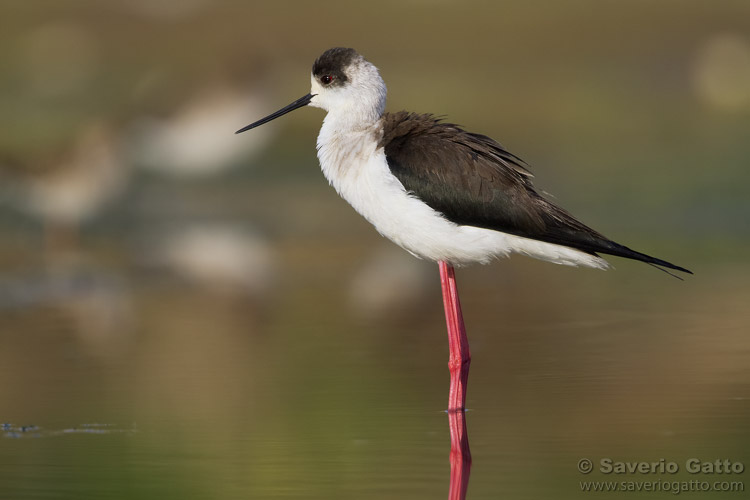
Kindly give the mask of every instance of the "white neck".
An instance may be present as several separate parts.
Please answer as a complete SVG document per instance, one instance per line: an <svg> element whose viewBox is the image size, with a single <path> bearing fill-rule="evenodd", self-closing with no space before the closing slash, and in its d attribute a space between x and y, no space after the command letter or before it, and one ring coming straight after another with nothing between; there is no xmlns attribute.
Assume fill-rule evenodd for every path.
<svg viewBox="0 0 750 500"><path fill-rule="evenodd" d="M343 179L352 175L356 176L362 165L375 155L381 132L380 120L385 110L387 89L375 66L360 58L346 68L347 80L344 85L323 87L312 75L311 82L311 93L315 95L310 104L327 111L317 142L318 155L324 175L335 188L341 193Z"/></svg>
<svg viewBox="0 0 750 500"><path fill-rule="evenodd" d="M329 112L326 116L317 139L318 157L324 174L331 184L339 190L337 180L350 174L355 174L359 165L374 155L382 132L379 116L375 118L367 117L356 120L344 113Z"/></svg>

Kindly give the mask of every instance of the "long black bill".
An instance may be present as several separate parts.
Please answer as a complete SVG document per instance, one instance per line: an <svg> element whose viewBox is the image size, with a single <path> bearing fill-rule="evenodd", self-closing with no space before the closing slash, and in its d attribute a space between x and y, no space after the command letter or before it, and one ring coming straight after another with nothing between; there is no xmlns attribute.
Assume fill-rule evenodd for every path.
<svg viewBox="0 0 750 500"><path fill-rule="evenodd" d="M259 120L236 131L235 135L257 127L273 120L294 110L309 104L314 96L314 94L308 94L279 110Z"/></svg>

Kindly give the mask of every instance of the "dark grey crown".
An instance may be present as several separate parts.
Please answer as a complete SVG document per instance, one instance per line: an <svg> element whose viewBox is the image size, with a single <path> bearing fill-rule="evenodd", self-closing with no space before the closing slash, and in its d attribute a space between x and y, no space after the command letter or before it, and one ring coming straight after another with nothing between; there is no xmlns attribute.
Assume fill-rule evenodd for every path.
<svg viewBox="0 0 750 500"><path fill-rule="evenodd" d="M317 58L312 67L312 72L315 78L318 79L328 74L334 78L330 85L342 85L349 80L344 70L360 55L354 49L350 48L335 47L327 50Z"/></svg>

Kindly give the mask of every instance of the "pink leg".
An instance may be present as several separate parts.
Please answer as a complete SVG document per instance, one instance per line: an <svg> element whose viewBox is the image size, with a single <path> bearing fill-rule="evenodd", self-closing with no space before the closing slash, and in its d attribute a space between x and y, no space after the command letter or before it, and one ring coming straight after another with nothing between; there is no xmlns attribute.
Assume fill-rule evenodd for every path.
<svg viewBox="0 0 750 500"><path fill-rule="evenodd" d="M450 467L449 500L465 500L467 491L472 461L469 446L465 417L465 412L459 411L453 411L448 413L451 442L450 461Z"/></svg>
<svg viewBox="0 0 750 500"><path fill-rule="evenodd" d="M466 392L471 355L470 354L468 341L464 324L455 279L454 267L445 261L439 261L439 265L444 305L449 341L449 368L451 380L450 385L448 411L463 411L465 407Z"/></svg>

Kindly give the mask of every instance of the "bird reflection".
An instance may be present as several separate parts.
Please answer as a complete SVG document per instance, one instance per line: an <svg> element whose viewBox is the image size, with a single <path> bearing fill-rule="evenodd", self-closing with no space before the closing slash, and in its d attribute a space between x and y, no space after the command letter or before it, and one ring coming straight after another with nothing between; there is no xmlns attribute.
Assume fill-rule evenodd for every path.
<svg viewBox="0 0 750 500"><path fill-rule="evenodd" d="M465 412L461 410L456 411L448 411L450 436L451 442L450 459L450 471L449 500L465 500L469 481L470 471L472 463L465 417Z"/></svg>

